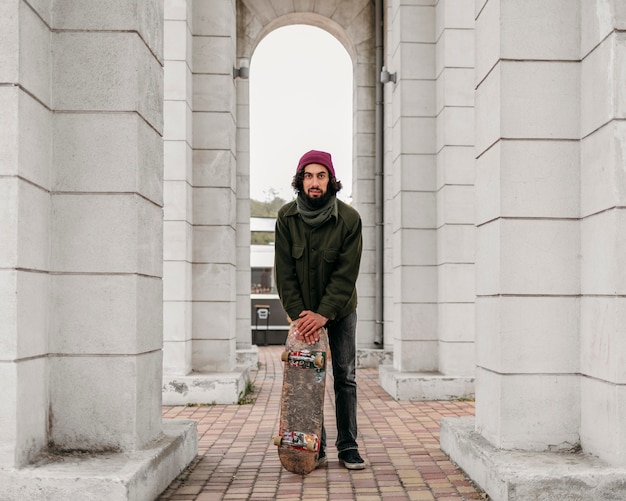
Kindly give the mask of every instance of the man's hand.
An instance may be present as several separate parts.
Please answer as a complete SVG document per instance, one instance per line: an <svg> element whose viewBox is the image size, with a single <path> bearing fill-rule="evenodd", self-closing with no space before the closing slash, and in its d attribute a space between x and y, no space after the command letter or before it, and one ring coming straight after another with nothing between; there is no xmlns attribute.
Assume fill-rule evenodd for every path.
<svg viewBox="0 0 626 501"><path fill-rule="evenodd" d="M319 330L326 325L328 319L320 314L307 310L303 310L296 322L296 327L298 331L298 337L300 338L310 345L313 344L319 340Z"/></svg>

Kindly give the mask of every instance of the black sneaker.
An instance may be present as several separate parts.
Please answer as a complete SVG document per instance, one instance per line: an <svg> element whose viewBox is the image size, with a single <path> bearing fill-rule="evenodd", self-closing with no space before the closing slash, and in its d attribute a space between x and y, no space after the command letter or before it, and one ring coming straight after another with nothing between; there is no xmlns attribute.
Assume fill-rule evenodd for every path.
<svg viewBox="0 0 626 501"><path fill-rule="evenodd" d="M327 464L327 459L325 451L320 451L317 461L316 466L316 468L320 467Z"/></svg>
<svg viewBox="0 0 626 501"><path fill-rule="evenodd" d="M365 462L361 457L357 449L348 449L350 450L343 451L338 454L339 459L347 469L352 470L360 470L366 468Z"/></svg>

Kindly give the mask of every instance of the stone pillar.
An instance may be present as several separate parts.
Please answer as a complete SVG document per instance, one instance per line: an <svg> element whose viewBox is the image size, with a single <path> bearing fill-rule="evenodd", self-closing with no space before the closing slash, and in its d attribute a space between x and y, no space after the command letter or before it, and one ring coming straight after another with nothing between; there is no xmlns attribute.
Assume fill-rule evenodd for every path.
<svg viewBox="0 0 626 501"><path fill-rule="evenodd" d="M437 399L472 395L472 330L465 328L473 313L473 252L471 235L473 228L473 165L467 158L472 153L473 133L473 102L471 88L473 60L472 36L473 14L466 5L441 1L430 5L393 5L387 10L393 36L388 36L388 70L397 73L397 84L388 83L386 105L390 108L391 132L386 137L391 143L391 152L386 155L391 163L391 187L387 187L386 225L392 226L393 314L384 329L393 333L393 366L380 366L380 383L396 399Z"/></svg>
<svg viewBox="0 0 626 501"><path fill-rule="evenodd" d="M192 320L193 308L192 283L193 227L192 208L192 186L193 176L192 153L192 80L190 59L191 51L191 3L168 0L164 2L164 211L164 238L163 261L164 287L164 373L185 375L192 371Z"/></svg>
<svg viewBox="0 0 626 501"><path fill-rule="evenodd" d="M579 12L576 6L563 1L534 1L523 5L512 0L489 0L479 12L476 28L477 57L476 66L476 166L477 284L476 339L477 345L476 430L496 447L527 450L568 449L577 444L580 414L580 386L578 357L579 257L579 168L580 66L578 62Z"/></svg>
<svg viewBox="0 0 626 501"><path fill-rule="evenodd" d="M474 173L474 7L472 2L438 1L436 10L435 33L437 44L435 111L437 118L436 150L437 223L438 308L437 313L438 369L444 375L473 377L475 365L474 326L475 273L474 266Z"/></svg>
<svg viewBox="0 0 626 501"><path fill-rule="evenodd" d="M590 1L582 3L581 56L582 60L581 155L581 260L580 360L582 409L580 438L583 449L617 466L626 467L626 365L623 360L626 349L626 193L626 96L624 92L626 64L626 8L623 3L616 0L609 2Z"/></svg>
<svg viewBox="0 0 626 501"><path fill-rule="evenodd" d="M236 9L235 0L218 0L209 2L194 2L190 21L189 7L173 1L169 7L171 18L167 22L166 54L172 58L165 72L172 70L172 81L176 84L166 104L167 137L179 153L170 159L177 174L166 191L169 195L164 210L176 232L166 244L166 249L171 250L172 262L165 262L167 307L165 324L169 331L168 338L179 347L170 350L171 356L164 378L164 402L168 404L201 403L235 403L246 384L247 370L236 370L237 298L237 231L236 88L232 73L235 65ZM191 169L187 162L191 154Z"/></svg>
<svg viewBox="0 0 626 501"><path fill-rule="evenodd" d="M9 2L2 5L3 61L0 72L3 125L3 157L0 190L3 243L0 252L1 283L2 407L0 414L0 489L4 499L65 499L155 498L196 454L195 426L189 422L163 423L161 416L162 328L162 62L161 46L163 10L161 2L127 3L114 11L101 4L79 7L60 1L39 3L36 8L23 2ZM65 451L90 452L69 463L62 460ZM41 453L46 453L46 462L34 462Z"/></svg>

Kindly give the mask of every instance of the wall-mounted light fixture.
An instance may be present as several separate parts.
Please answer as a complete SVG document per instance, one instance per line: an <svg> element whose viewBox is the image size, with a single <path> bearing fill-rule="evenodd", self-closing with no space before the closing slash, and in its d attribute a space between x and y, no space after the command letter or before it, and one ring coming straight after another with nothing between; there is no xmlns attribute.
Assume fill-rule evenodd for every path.
<svg viewBox="0 0 626 501"><path fill-rule="evenodd" d="M243 66L239 68L233 68L233 78L236 79L236 78L247 79L249 78L249 67Z"/></svg>
<svg viewBox="0 0 626 501"><path fill-rule="evenodd" d="M383 65L380 75L380 82L384 84L390 82L396 83L397 79L397 74L396 72L390 73Z"/></svg>

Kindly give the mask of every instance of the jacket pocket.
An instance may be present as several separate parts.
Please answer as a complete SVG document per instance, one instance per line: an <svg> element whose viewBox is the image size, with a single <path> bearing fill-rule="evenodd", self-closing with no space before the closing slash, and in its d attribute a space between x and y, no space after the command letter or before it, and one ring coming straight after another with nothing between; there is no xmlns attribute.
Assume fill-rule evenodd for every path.
<svg viewBox="0 0 626 501"><path fill-rule="evenodd" d="M304 246L299 246L293 245L291 251L292 258L294 259L295 263L296 274L301 283L303 279L304 275L304 261L303 257L304 251Z"/></svg>

